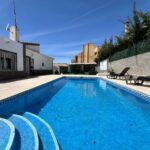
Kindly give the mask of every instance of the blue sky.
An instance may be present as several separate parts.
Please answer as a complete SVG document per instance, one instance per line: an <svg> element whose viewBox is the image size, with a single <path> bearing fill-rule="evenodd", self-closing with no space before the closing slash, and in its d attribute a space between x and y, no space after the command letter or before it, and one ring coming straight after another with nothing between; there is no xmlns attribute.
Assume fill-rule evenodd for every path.
<svg viewBox="0 0 150 150"><path fill-rule="evenodd" d="M124 30L123 25L120 21L126 20L128 16L132 15L133 0L16 0L17 21L21 36L21 41L33 42L37 42L41 44L41 52L47 55L51 56L55 58L55 62L70 62L71 58L82 50L82 45L88 42L96 43L97 45L101 45L105 38L121 34ZM8 37L8 34L5 30L5 28L8 23L13 24L12 5L12 0L0 0L0 37ZM138 9L144 11L150 11L150 0L136 0Z"/></svg>

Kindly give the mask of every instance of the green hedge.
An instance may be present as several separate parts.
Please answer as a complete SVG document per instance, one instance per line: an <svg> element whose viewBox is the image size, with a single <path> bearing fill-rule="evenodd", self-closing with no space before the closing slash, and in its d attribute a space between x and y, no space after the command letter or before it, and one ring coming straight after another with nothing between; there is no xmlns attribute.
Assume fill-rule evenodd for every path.
<svg viewBox="0 0 150 150"><path fill-rule="evenodd" d="M133 56L137 56L136 55L148 52L150 52L150 39L146 40L145 40L129 48L122 51L116 53L112 56L109 58L110 63L112 61L114 61L126 58Z"/></svg>

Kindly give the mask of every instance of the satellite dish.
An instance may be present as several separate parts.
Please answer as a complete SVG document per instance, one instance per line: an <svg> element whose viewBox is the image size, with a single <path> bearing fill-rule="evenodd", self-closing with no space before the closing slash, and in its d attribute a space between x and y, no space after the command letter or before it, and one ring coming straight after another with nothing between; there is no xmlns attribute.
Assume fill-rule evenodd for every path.
<svg viewBox="0 0 150 150"><path fill-rule="evenodd" d="M10 24L8 23L6 27L6 31L9 31L10 30L9 26L10 28Z"/></svg>

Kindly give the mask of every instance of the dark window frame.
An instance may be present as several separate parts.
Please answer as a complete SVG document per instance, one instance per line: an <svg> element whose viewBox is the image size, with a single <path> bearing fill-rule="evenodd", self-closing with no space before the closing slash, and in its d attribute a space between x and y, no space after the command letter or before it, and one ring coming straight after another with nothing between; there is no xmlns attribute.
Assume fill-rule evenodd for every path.
<svg viewBox="0 0 150 150"><path fill-rule="evenodd" d="M14 66L13 65L14 69L8 69L4 67L6 66L4 64L3 66L1 70L0 71L0 72L11 71L17 71L17 53L8 51L9 50L0 49L0 53L1 52L5 54L10 54L14 55L15 59L14 57L14 61L15 65ZM5 63L6 59L10 59L6 57L7 58L3 57L0 56L1 59L2 58L5 60L4 63L5 64L6 62Z"/></svg>

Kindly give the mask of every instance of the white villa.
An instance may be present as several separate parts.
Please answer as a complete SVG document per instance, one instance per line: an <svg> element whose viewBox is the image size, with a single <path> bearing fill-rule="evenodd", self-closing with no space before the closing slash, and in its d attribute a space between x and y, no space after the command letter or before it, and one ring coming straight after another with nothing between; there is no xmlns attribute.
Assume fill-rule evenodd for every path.
<svg viewBox="0 0 150 150"><path fill-rule="evenodd" d="M10 39L8 40L3 39L5 38L0 38L0 79L8 79L25 77L31 75L35 75L52 74L53 70L53 58L42 54L40 52L40 44L36 43L32 43L22 42L19 40L19 31L16 26L11 26L9 29L10 35Z"/></svg>

